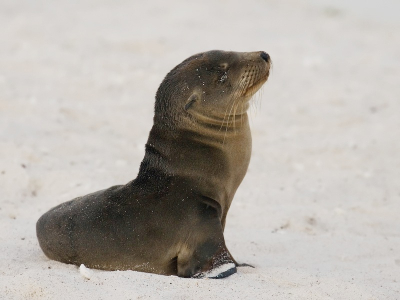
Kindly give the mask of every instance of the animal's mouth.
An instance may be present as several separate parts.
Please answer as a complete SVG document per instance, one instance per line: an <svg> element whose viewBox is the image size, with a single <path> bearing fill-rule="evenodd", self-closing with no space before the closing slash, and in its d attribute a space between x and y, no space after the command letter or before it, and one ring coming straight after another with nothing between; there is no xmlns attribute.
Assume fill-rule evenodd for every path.
<svg viewBox="0 0 400 300"><path fill-rule="evenodd" d="M255 94L268 79L270 72L270 68L271 64L270 62L263 68L259 67L255 67L251 72L250 70L250 75L248 75L249 71L245 73L244 78L248 78L244 80L247 83L243 93L244 96L251 96Z"/></svg>

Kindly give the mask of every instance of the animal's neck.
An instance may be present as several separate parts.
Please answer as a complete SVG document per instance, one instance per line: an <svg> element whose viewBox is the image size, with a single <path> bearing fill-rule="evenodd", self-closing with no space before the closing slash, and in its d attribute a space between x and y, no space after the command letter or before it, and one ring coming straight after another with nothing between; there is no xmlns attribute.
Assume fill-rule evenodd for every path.
<svg viewBox="0 0 400 300"><path fill-rule="evenodd" d="M219 202L226 213L235 192L246 173L251 153L251 138L247 114L243 114L241 121L236 120L236 127L228 126L222 127L218 124L212 124L205 122L197 122L190 127L189 125L181 126L173 130L167 130L162 124L155 122L146 145L146 153L139 174L142 178L146 178L153 174L152 170L157 170L157 174L161 173L169 177L182 178L186 180L195 182L199 193Z"/></svg>

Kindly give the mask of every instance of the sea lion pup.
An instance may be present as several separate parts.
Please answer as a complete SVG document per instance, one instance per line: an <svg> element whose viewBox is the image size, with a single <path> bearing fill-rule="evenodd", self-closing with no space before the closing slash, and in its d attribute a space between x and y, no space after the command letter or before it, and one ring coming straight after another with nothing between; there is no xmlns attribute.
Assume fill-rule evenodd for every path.
<svg viewBox="0 0 400 300"><path fill-rule="evenodd" d="M156 94L154 122L146 146L145 156L141 164L137 178L125 185L114 186L64 203L45 213L37 222L37 235L41 248L50 259L77 265L83 264L87 267L108 270L130 270L185 277L197 277L222 278L235 273L237 264L226 247L223 234L227 213L235 193L246 173L251 155L251 137L247 113L250 99L269 77L270 61L269 55L264 52L250 52L246 53L215 51L210 51L195 55L185 60L166 75Z"/></svg>

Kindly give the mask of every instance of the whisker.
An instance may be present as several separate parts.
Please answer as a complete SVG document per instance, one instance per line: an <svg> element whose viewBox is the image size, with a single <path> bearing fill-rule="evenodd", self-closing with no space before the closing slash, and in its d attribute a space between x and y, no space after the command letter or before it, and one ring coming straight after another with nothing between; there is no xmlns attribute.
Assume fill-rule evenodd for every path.
<svg viewBox="0 0 400 300"><path fill-rule="evenodd" d="M226 117L228 116L227 122L227 126L228 126L230 117L227 113L230 106L232 99L234 103L235 101L241 92L239 93L237 92L241 90L243 85L245 84L245 80L243 76L240 81L232 92L231 98L229 100L226 106L226 110L225 111L223 120L221 125L219 131L221 130L225 122Z"/></svg>
<svg viewBox="0 0 400 300"><path fill-rule="evenodd" d="M223 145L227 134L227 133L229 125L230 115L230 113L235 102L234 100L231 106L230 112L229 112L226 126L225 131L224 137L223 140Z"/></svg>
<svg viewBox="0 0 400 300"><path fill-rule="evenodd" d="M237 110L240 104L241 105L243 106L243 101L237 101L237 104L234 111L235 120L235 124L236 124L236 120ZM241 126L242 124L242 117L243 113L241 111ZM235 133L236 135L236 131L235 129Z"/></svg>
<svg viewBox="0 0 400 300"><path fill-rule="evenodd" d="M241 128L243 125L243 115L244 107L244 103L242 100L241 105L241 114L240 114Z"/></svg>
<svg viewBox="0 0 400 300"><path fill-rule="evenodd" d="M232 95L228 102L226 106L226 110L225 111L223 120L220 128L219 131L221 130L224 124L228 109L232 99L234 102L235 97L234 96L234 92L232 92ZM229 122L229 117L228 115L227 126Z"/></svg>
<svg viewBox="0 0 400 300"><path fill-rule="evenodd" d="M232 116L234 129L235 131L235 116L233 115L231 115L232 110L235 104L236 100L239 101L240 98L238 96L233 102L231 108L229 112L228 118L228 122L227 124L225 133L223 143L225 140L226 134L227 134L229 122L231 116Z"/></svg>
<svg viewBox="0 0 400 300"><path fill-rule="evenodd" d="M230 107L229 113L227 115L226 127L223 141L223 145L227 134L227 133L229 125L231 118L232 117L234 129L236 133L236 130L235 125L236 121L236 117L235 115L237 107L236 102L237 104L241 103L240 98L248 84L247 83L245 77L243 77L236 87L234 91L232 93L232 98L230 99L234 99L231 106L231 101L228 102L227 107L225 114L226 114L228 108ZM236 107L234 111L234 115L231 114L234 107ZM220 126L222 127L224 123ZM224 119L225 121L225 117L224 115Z"/></svg>

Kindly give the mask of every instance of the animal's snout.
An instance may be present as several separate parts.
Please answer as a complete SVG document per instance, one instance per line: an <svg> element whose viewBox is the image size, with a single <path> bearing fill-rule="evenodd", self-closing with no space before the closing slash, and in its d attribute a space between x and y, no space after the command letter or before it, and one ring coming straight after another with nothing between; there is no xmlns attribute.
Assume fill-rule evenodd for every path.
<svg viewBox="0 0 400 300"><path fill-rule="evenodd" d="M267 62L269 62L270 58L269 54L265 53L267 52L262 51L260 54L261 58L265 60Z"/></svg>

